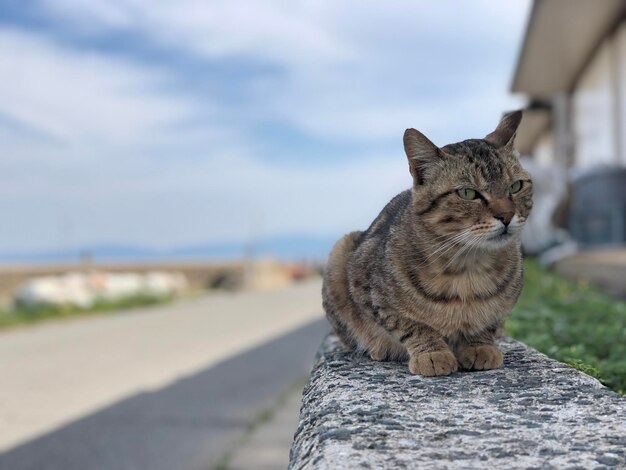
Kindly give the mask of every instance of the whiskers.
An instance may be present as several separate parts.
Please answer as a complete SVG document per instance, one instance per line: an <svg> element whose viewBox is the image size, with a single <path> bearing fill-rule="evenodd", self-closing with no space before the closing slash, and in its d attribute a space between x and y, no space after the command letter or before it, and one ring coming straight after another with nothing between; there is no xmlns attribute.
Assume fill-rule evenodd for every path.
<svg viewBox="0 0 626 470"><path fill-rule="evenodd" d="M426 246L416 267L421 269L432 266L438 262L445 263L437 275L439 276L452 266L459 263L465 263L469 257L475 255L479 249L491 250L501 248L511 241L506 238L499 242L493 238L498 236L499 229L497 225L486 223L479 223L464 228L460 231L454 234L439 235L430 239L432 246ZM513 229L508 236L514 238L519 231L516 227L512 227Z"/></svg>
<svg viewBox="0 0 626 470"><path fill-rule="evenodd" d="M470 236L472 231L472 227L468 227L451 236L449 235L445 235L435 238L435 240L443 238L443 242L440 242L438 247L434 250L428 253L424 262L418 265L418 268L423 268L431 265L443 257L451 253L455 247L456 247Z"/></svg>
<svg viewBox="0 0 626 470"><path fill-rule="evenodd" d="M456 253L452 256L437 275L436 277L438 277L442 274L457 261L462 261L463 264L476 248L480 247L481 243L486 239L486 235L480 235L473 238L466 244ZM461 259L462 255L464 257Z"/></svg>

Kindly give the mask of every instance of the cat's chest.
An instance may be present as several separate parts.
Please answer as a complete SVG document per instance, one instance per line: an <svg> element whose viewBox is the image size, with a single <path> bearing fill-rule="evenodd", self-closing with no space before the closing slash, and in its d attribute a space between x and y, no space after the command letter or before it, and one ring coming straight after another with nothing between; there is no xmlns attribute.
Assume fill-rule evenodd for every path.
<svg viewBox="0 0 626 470"><path fill-rule="evenodd" d="M466 270L460 273L439 271L426 272L420 276L423 288L428 292L433 294L433 297L455 299L465 302L469 302L487 298L501 290L502 285L508 281L509 273L507 273L505 267L486 269Z"/></svg>
<svg viewBox="0 0 626 470"><path fill-rule="evenodd" d="M433 273L429 276L426 272L421 279L420 292L423 301L419 307L424 311L419 313L428 317L427 322L447 336L453 337L461 333L468 334L476 333L500 321L511 309L515 301L516 296L514 290L519 273L514 264L507 263L497 269L477 271L469 270L465 272L453 274Z"/></svg>

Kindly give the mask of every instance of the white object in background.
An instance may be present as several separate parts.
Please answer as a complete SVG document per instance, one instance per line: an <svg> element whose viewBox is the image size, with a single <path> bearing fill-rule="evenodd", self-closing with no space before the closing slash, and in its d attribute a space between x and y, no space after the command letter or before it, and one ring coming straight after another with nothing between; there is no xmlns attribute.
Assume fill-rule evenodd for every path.
<svg viewBox="0 0 626 470"><path fill-rule="evenodd" d="M77 273L69 273L61 276L50 276L31 279L23 284L17 291L14 297L17 303L32 307L46 305L58 306L63 305L74 305L83 308L88 308L94 303L94 296L86 281L84 275Z"/></svg>
<svg viewBox="0 0 626 470"><path fill-rule="evenodd" d="M522 242L525 252L529 254L537 254L554 244L568 237L565 232L552 224L552 217L557 207L566 194L567 177L565 171L556 166L550 166L542 165L532 160L521 158L521 164L530 173L533 183L533 209L526 222L522 235Z"/></svg>
<svg viewBox="0 0 626 470"><path fill-rule="evenodd" d="M18 288L14 296L16 303L31 307L49 305L53 306L70 305L82 308L90 308L97 300L117 301L138 295L162 296L181 295L188 287L187 279L180 273L156 272L149 272L145 274L131 273L112 273L92 272L90 273L68 273L63 275L34 278L27 281Z"/></svg>

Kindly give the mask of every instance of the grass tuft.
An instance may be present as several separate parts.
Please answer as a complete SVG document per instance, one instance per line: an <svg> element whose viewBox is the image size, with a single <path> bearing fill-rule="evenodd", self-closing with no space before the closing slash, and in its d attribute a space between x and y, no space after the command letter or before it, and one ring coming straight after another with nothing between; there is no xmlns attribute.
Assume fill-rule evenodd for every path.
<svg viewBox="0 0 626 470"><path fill-rule="evenodd" d="M598 379L607 386L624 395L626 391L626 302L613 300L598 289L583 281L577 282L569 281L547 270L534 260L529 259L525 261L525 286L517 305L506 323L506 329L509 335L555 359L568 364Z"/></svg>
<svg viewBox="0 0 626 470"><path fill-rule="evenodd" d="M47 320L62 319L70 317L90 315L140 307L165 303L170 301L174 298L169 295L139 294L112 301L106 300L99 300L93 305L87 308L83 308L71 305L54 305L30 307L26 306L17 306L13 308L4 310L0 310L0 329L35 323Z"/></svg>

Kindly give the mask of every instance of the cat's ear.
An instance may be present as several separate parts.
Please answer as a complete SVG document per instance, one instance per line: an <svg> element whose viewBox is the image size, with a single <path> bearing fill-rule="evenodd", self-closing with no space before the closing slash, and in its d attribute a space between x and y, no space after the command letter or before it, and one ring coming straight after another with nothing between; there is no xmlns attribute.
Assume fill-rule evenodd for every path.
<svg viewBox="0 0 626 470"><path fill-rule="evenodd" d="M506 150L512 151L516 132L522 120L522 111L520 110L505 115L501 120L496 129L485 137L485 140L491 143L497 148L503 148Z"/></svg>
<svg viewBox="0 0 626 470"><path fill-rule="evenodd" d="M415 129L411 128L405 131L403 140L404 144L404 148L408 159L410 171L416 184L422 184L424 180L424 175L428 169L442 157L442 151L424 135Z"/></svg>

